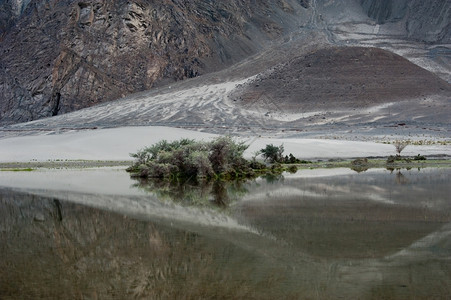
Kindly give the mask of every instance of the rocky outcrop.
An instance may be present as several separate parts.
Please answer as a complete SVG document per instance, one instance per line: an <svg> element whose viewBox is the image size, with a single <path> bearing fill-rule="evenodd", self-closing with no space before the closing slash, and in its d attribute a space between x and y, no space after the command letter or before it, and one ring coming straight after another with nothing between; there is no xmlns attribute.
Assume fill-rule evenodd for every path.
<svg viewBox="0 0 451 300"><path fill-rule="evenodd" d="M29 4L31 0L0 0L0 38L13 26L15 25L22 15L25 9Z"/></svg>
<svg viewBox="0 0 451 300"><path fill-rule="evenodd" d="M402 0L377 0L379 1L371 0L361 0L361 4L365 11L367 12L368 16L374 19L381 24L388 22L394 22L402 20L405 16L407 11L407 7L408 1Z"/></svg>
<svg viewBox="0 0 451 300"><path fill-rule="evenodd" d="M360 0L362 6L367 14L381 24L388 22L397 22L404 21L408 37L414 39L429 42L442 42L447 43L451 42L451 1L435 0L428 1L416 0Z"/></svg>
<svg viewBox="0 0 451 300"><path fill-rule="evenodd" d="M436 0L426 1L414 0L409 5L409 15L407 19L407 25L408 36L415 39L430 42L436 42L451 43L451 1Z"/></svg>
<svg viewBox="0 0 451 300"><path fill-rule="evenodd" d="M6 20L3 13L0 52L0 124L28 121L72 111L121 97L128 94L149 89L155 86L193 77L222 68L255 53L265 43L282 35L298 17L297 10L305 11L309 1L281 0L275 1L265 0L256 2L251 0L213 1L198 0L192 1L111 1L89 0L76 1L66 0L17 1L9 0L0 3L0 12L13 13L18 17Z"/></svg>

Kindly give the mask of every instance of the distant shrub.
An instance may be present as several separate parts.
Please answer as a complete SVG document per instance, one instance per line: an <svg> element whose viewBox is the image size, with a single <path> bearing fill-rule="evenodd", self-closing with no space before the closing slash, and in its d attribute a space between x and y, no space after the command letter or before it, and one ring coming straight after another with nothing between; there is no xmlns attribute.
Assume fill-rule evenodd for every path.
<svg viewBox="0 0 451 300"><path fill-rule="evenodd" d="M252 174L252 170L248 161L243 158L244 151L249 147L243 143L236 142L229 137L220 137L210 142L199 142L187 139L182 139L177 141L171 142L164 140L130 155L136 159L134 163L127 171L139 177L166 178L188 177L207 178L222 176L233 178Z"/></svg>
<svg viewBox="0 0 451 300"><path fill-rule="evenodd" d="M427 160L426 157L419 154L413 158L415 159L414 160L418 161L422 161Z"/></svg>
<svg viewBox="0 0 451 300"><path fill-rule="evenodd" d="M268 144L265 148L261 149L260 152L266 162L267 160L271 163L279 163L283 162L283 158L284 146L282 146L284 145L276 146L272 144Z"/></svg>
<svg viewBox="0 0 451 300"><path fill-rule="evenodd" d="M242 142L236 142L230 137L219 137L209 142L203 142L187 139L182 139L177 141L169 142L165 140L161 141L130 155L135 158L134 163L127 169L134 177L149 178L174 179L178 178L189 179L199 178L208 179L214 178L229 179L246 178L253 177L264 174L280 174L285 171L294 172L298 171L296 165L289 168L281 164L290 164L309 163L311 162L298 160L292 153L284 157L283 154L284 149L283 145L277 146L270 144L264 148L255 153L251 161L246 160L243 156L244 152L248 149L248 145ZM260 154L264 159L272 164L271 166L255 159Z"/></svg>
<svg viewBox="0 0 451 300"><path fill-rule="evenodd" d="M158 156L167 152L172 152L179 149L184 146L191 145L197 143L193 140L187 139L180 139L182 140L171 142L166 141L168 140L163 140L149 147L147 147L135 153L129 154L136 159L136 164L145 164L153 160L157 160Z"/></svg>
<svg viewBox="0 0 451 300"><path fill-rule="evenodd" d="M290 154L285 156L284 161L284 163L289 164L298 164L302 162L301 160L297 158L291 153Z"/></svg>
<svg viewBox="0 0 451 300"><path fill-rule="evenodd" d="M399 155L395 156L394 155L390 155L387 159L387 164L392 164L396 162L396 161L401 159Z"/></svg>
<svg viewBox="0 0 451 300"><path fill-rule="evenodd" d="M266 165L265 164L261 162L256 160L252 160L249 165L252 169L257 170L262 170L266 169Z"/></svg>
<svg viewBox="0 0 451 300"><path fill-rule="evenodd" d="M351 165L356 166L368 165L368 159L366 158L358 158L351 162Z"/></svg>

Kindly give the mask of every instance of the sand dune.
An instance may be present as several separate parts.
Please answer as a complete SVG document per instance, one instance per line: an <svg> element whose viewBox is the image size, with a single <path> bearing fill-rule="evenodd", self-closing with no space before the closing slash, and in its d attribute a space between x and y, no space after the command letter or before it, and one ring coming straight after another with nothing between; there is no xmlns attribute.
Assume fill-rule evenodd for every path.
<svg viewBox="0 0 451 300"><path fill-rule="evenodd" d="M132 159L129 154L164 139L173 140L184 138L190 138L200 140L208 140L218 135L177 128L165 127L141 126L143 127L127 127L67 132L59 134L15 137L0 140L0 162L17 162L57 160L115 160L119 161ZM250 136L240 139L251 145L245 154L249 158L259 149L264 148L266 144L283 145L287 154L291 153L302 159L347 158L373 156L386 156L395 154L395 148L391 145L371 142L293 138L278 138ZM425 155L446 154L451 156L451 146L432 145L430 146L408 146L402 154L415 155L419 153Z"/></svg>

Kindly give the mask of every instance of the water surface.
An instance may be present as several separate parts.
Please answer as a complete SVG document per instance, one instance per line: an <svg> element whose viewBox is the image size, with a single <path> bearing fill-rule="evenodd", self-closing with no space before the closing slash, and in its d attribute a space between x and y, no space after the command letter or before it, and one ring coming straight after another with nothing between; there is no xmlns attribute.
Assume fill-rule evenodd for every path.
<svg viewBox="0 0 451 300"><path fill-rule="evenodd" d="M346 169L322 170L302 170L295 174L261 178L249 182L213 183L201 185L132 180L122 168L41 170L31 172L0 172L0 299L30 298L137 299L209 298L260 299L292 298L297 299L351 298L370 299L448 298L451 294L451 221L450 181L451 169L371 170L361 173Z"/></svg>

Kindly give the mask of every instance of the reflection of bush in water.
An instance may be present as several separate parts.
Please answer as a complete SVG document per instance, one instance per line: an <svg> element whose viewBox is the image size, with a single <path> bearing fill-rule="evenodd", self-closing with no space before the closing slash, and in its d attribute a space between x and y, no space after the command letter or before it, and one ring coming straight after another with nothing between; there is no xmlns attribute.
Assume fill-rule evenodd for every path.
<svg viewBox="0 0 451 300"><path fill-rule="evenodd" d="M260 177L264 179L265 179L267 183L273 183L281 181L285 178L284 177L282 174L273 173L269 173L262 176Z"/></svg>
<svg viewBox="0 0 451 300"><path fill-rule="evenodd" d="M168 200L187 205L227 207L231 203L237 200L248 192L242 181L223 181L219 180L213 181L174 181L162 180L151 178L147 179L141 178L137 178L138 183L133 186L139 188L155 194L156 194L159 199Z"/></svg>
<svg viewBox="0 0 451 300"><path fill-rule="evenodd" d="M367 171L369 168L368 159L366 158L359 158L357 159L352 161L351 164L351 169L356 172L359 173Z"/></svg>
<svg viewBox="0 0 451 300"><path fill-rule="evenodd" d="M392 174L395 170L397 171L395 175L396 175L396 182L399 184L404 184L408 183L408 180L401 171L403 169L399 168L387 168L387 170L389 170ZM406 168L407 171L411 170L411 168ZM420 168L417 169L420 170Z"/></svg>

